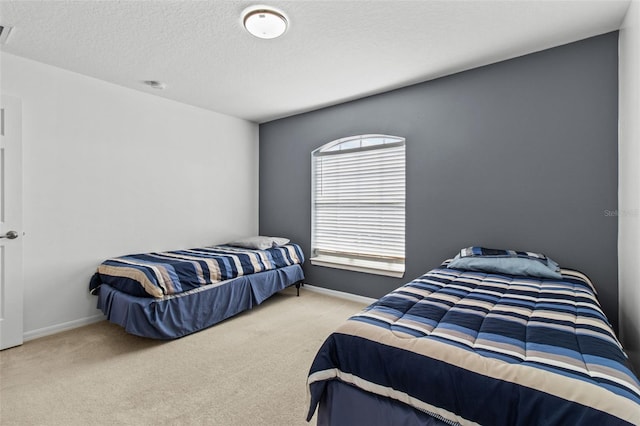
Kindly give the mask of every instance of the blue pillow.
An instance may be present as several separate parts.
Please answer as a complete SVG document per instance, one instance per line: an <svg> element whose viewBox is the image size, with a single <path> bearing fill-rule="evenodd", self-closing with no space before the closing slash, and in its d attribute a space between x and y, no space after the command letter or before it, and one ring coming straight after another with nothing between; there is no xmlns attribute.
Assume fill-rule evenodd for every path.
<svg viewBox="0 0 640 426"><path fill-rule="evenodd" d="M557 279L563 279L558 264L549 258L542 254L529 252L518 252L510 250L501 250L489 249L478 247L470 247L462 250L446 267L451 268L484 272L536 277L540 278Z"/></svg>

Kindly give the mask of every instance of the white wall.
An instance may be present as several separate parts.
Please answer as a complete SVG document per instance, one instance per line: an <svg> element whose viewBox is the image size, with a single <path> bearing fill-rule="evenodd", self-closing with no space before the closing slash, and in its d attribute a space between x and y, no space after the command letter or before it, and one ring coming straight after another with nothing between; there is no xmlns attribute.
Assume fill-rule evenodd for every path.
<svg viewBox="0 0 640 426"><path fill-rule="evenodd" d="M618 252L619 256L619 312L620 336L627 353L634 364L636 372L640 374L640 5L638 0L633 0L620 32L619 45L620 64L619 69L619 232Z"/></svg>
<svg viewBox="0 0 640 426"><path fill-rule="evenodd" d="M27 339L100 318L95 297L88 295L88 281L99 263L108 257L146 251L184 248L221 243L233 238L254 234L258 232L258 128L254 123L163 99L12 55L3 53L1 57L1 92L22 99L24 199L24 326Z"/></svg>

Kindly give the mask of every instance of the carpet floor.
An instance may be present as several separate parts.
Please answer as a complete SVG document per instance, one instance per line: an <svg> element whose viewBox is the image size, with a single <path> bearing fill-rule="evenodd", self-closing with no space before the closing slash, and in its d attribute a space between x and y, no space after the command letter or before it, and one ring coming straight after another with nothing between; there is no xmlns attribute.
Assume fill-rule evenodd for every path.
<svg viewBox="0 0 640 426"><path fill-rule="evenodd" d="M297 298L294 287L284 290L257 307L200 332L172 341L156 341L127 334L121 327L105 321L27 342L21 346L0 352L0 425L16 425L306 425L307 397L306 376L317 349L336 326L363 308L364 304L337 298L303 289Z"/></svg>

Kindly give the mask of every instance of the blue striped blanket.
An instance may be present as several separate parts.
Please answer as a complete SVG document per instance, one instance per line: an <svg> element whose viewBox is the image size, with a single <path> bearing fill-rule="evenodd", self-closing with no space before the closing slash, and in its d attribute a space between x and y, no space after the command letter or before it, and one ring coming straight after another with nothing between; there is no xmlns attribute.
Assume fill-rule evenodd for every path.
<svg viewBox="0 0 640 426"><path fill-rule="evenodd" d="M308 378L311 399L308 420L312 416L329 380L338 380L374 394L394 399L452 424L519 425L640 425L640 383L628 367L627 359L596 298L593 287L586 276L576 271L562 269L562 280L488 274L447 268L443 265L387 295L347 321L328 337L316 356Z"/></svg>
<svg viewBox="0 0 640 426"><path fill-rule="evenodd" d="M227 246L216 246L183 250L130 255L108 259L99 266L90 286L92 292L101 284L107 284L121 291L137 296L158 298L191 290L209 284L213 284L240 276L252 274L296 264L302 264L304 260L303 252L298 244L288 244L263 250L256 250Z"/></svg>

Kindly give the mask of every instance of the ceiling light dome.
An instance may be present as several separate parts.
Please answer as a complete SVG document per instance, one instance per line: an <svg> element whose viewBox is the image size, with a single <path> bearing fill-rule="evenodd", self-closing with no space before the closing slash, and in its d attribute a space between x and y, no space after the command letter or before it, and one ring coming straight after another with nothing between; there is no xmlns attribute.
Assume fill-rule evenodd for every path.
<svg viewBox="0 0 640 426"><path fill-rule="evenodd" d="M261 6L251 8L245 11L243 15L243 22L244 26L248 32L256 37L264 39L272 39L281 36L287 30L288 22L284 14L274 9L267 7Z"/></svg>

